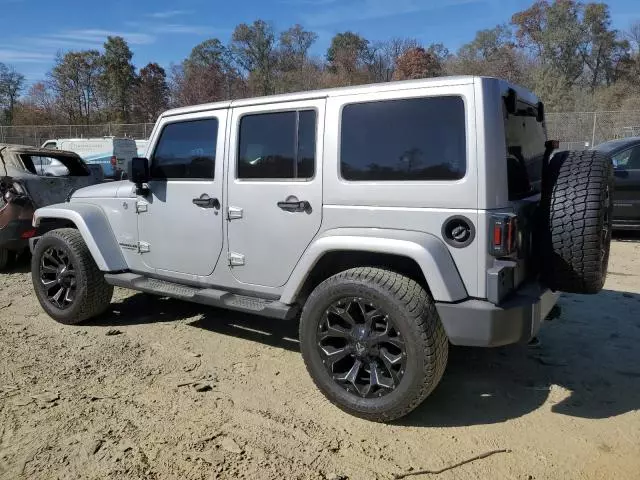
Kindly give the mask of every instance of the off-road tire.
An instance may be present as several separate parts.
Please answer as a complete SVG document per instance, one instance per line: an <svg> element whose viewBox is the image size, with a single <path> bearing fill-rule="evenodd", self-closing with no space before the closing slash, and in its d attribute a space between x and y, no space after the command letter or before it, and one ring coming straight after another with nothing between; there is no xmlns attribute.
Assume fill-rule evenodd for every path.
<svg viewBox="0 0 640 480"><path fill-rule="evenodd" d="M606 278L612 227L614 181L612 164L609 157L595 151L561 152L555 154L549 163L543 182L541 207L542 221L539 247L542 258L542 277L546 285L555 290L569 293L596 294L603 288Z"/></svg>
<svg viewBox="0 0 640 480"><path fill-rule="evenodd" d="M377 268L362 267L344 271L325 280L314 290L305 303L300 322L300 341L302 354L308 371L315 384L333 404L350 414L375 422L389 422L404 416L416 408L436 388L444 373L448 358L448 340L432 299L425 289L412 279L391 271ZM394 318L406 345L406 367L404 375L394 390L381 398L363 398L344 389L335 382L323 364L316 340L316 330L327 308L335 301L346 296L359 297L379 304Z"/></svg>
<svg viewBox="0 0 640 480"><path fill-rule="evenodd" d="M50 231L41 237L35 246L31 261L32 280L37 298L46 313L59 323L70 325L74 325L101 314L107 309L111 301L114 288L105 281L81 235L75 228L64 228ZM76 273L76 294L73 303L65 309L61 309L54 305L48 300L46 292L40 281L40 262L42 256L50 246L62 249L68 254Z"/></svg>

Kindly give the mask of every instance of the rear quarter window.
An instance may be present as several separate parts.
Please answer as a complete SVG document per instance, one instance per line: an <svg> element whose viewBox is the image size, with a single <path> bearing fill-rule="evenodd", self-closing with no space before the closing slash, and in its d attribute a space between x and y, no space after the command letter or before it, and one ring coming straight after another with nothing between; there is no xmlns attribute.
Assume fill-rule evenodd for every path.
<svg viewBox="0 0 640 480"><path fill-rule="evenodd" d="M456 180L463 178L467 169L465 113L464 100L458 96L437 97L388 100L347 105L343 108L341 122L340 164L341 174L345 180L358 181L423 181Z"/></svg>

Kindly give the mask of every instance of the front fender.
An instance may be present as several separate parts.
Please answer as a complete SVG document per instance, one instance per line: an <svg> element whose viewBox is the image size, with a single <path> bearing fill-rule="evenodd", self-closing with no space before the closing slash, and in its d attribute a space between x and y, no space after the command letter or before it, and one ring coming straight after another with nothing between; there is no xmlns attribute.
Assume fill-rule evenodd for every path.
<svg viewBox="0 0 640 480"><path fill-rule="evenodd" d="M465 299L468 295L453 259L445 244L436 236L422 232L365 228L343 228L326 231L312 243L301 258L284 288L280 301L286 304L293 303L300 289L316 264L325 253L337 251L354 251L391 254L411 258L419 265L428 284L434 300L444 302L453 302Z"/></svg>
<svg viewBox="0 0 640 480"><path fill-rule="evenodd" d="M37 228L43 219L57 219L70 221L77 227L98 267L102 271L109 272L127 270L127 265L106 216L100 207L95 205L73 202L74 203L57 204L37 209L34 214L33 221L33 226Z"/></svg>

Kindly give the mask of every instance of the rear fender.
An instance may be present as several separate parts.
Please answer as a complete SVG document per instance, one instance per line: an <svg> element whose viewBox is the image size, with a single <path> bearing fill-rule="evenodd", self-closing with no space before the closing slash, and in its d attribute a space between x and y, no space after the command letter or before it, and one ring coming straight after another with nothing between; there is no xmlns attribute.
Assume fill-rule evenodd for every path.
<svg viewBox="0 0 640 480"><path fill-rule="evenodd" d="M433 235L421 232L365 228L346 228L326 231L310 245L298 263L284 289L280 301L288 305L294 302L305 281L323 255L330 252L341 251L356 251L389 254L411 258L419 265L427 282L434 300L445 302L453 302L468 298L467 293L454 261L445 244L438 238Z"/></svg>
<svg viewBox="0 0 640 480"><path fill-rule="evenodd" d="M33 223L34 227L38 227L43 219L52 219L65 220L74 224L79 231L99 269L106 272L122 271L128 268L120 248L111 228L107 218L101 208L95 205L79 203L58 204L38 209L34 212Z"/></svg>

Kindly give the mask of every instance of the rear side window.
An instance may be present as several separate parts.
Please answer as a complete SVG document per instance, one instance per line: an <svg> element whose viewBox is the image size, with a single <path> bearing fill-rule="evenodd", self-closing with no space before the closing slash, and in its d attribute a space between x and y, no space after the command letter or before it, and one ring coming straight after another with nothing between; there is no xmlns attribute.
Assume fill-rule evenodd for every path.
<svg viewBox="0 0 640 480"><path fill-rule="evenodd" d="M155 179L214 179L218 122L216 118L173 123L166 125L163 129L151 160L151 177Z"/></svg>
<svg viewBox="0 0 640 480"><path fill-rule="evenodd" d="M314 177L315 167L316 135L316 110L300 110L283 112L246 115L240 121L239 155L237 179L308 179Z"/></svg>
<svg viewBox="0 0 640 480"><path fill-rule="evenodd" d="M392 100L346 105L342 113L340 155L342 177L347 180L359 181L412 181L457 180L463 178L466 172L466 139L464 102L460 96Z"/></svg>

